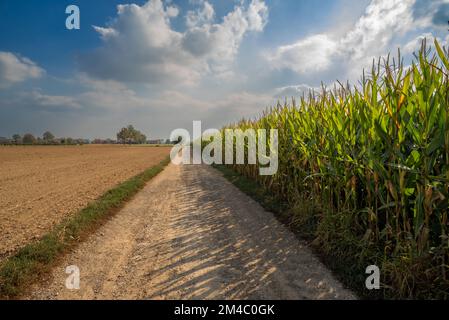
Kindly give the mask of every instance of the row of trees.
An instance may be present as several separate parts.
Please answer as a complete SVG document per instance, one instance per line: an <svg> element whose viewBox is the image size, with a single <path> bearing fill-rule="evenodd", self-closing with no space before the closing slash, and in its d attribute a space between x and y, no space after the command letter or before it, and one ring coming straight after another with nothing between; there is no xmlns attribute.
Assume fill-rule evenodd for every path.
<svg viewBox="0 0 449 320"><path fill-rule="evenodd" d="M89 141L84 139L74 139L70 137L64 138L56 138L50 131L46 131L41 137L35 137L33 134L29 133L24 134L23 136L19 134L14 134L11 139L6 138L2 138L1 141L2 144L29 145L58 145L62 144L66 145L81 144L89 143Z"/></svg>
<svg viewBox="0 0 449 320"><path fill-rule="evenodd" d="M117 140L109 139L95 139L91 141L86 139L61 138L57 138L50 131L46 131L41 137L35 137L32 133L27 133L23 135L15 134L10 138L6 138L0 137L0 144L27 145L60 145L87 144L91 143L96 144L118 144L116 143L125 144L170 144L170 139L164 140L161 139L148 141L145 134L136 129L131 125L129 125L121 129L117 134Z"/></svg>

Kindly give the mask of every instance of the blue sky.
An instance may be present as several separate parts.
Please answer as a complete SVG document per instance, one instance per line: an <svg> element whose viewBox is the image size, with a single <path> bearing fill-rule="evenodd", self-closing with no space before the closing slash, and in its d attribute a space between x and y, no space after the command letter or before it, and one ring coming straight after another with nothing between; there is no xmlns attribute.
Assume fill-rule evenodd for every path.
<svg viewBox="0 0 449 320"><path fill-rule="evenodd" d="M38 135L49 129L59 136L112 138L121 126L133 124L152 138L166 138L174 128L190 128L193 120L202 120L205 127L218 127L244 117L254 117L279 99L298 95L321 84L331 85L338 79L356 84L364 68L369 67L372 60L400 47L408 60L423 38L438 38L444 45L448 45L449 0L198 0L174 1L148 0L39 0L0 0L0 136L29 132ZM71 4L78 5L81 13L81 30L67 30L65 8Z"/></svg>

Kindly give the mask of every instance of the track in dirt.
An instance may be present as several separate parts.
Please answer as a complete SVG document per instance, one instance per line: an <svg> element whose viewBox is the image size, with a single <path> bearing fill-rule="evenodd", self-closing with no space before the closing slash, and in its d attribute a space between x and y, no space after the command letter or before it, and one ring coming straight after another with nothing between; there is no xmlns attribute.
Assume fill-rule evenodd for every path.
<svg viewBox="0 0 449 320"><path fill-rule="evenodd" d="M340 284L312 253L310 249L253 200L242 193L213 168L202 165L179 166L169 165L164 171L148 183L146 187L116 215L85 242L65 257L49 276L40 283L33 286L27 298L36 299L355 299L354 295ZM80 267L81 290L69 290L65 288L65 266L74 265Z"/></svg>
<svg viewBox="0 0 449 320"><path fill-rule="evenodd" d="M169 154L170 147L160 147L106 145L87 145L83 146L48 146L0 147L0 260L12 254L15 250L47 233L53 226L80 209L119 183L124 181L158 163Z"/></svg>

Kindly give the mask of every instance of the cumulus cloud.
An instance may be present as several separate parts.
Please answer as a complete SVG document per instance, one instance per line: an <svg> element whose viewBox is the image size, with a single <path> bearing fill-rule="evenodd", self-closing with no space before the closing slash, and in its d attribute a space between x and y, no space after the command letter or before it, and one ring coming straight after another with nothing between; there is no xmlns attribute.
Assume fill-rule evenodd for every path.
<svg viewBox="0 0 449 320"><path fill-rule="evenodd" d="M308 37L293 44L279 47L273 55L268 57L274 67L279 68L285 68L290 69L298 73L302 73L326 70L332 62L332 55L335 54L338 47L337 43L324 34L319 34Z"/></svg>
<svg viewBox="0 0 449 320"><path fill-rule="evenodd" d="M341 46L340 50L345 54L353 59L357 60L368 57L373 57L379 54L383 54L385 49L387 49L393 38L414 28L414 24L412 8L415 0L374 0L367 8L365 13L359 20L351 32L341 40Z"/></svg>
<svg viewBox="0 0 449 320"><path fill-rule="evenodd" d="M240 6L236 6L234 10L225 16L220 24L204 23L195 25L187 29L183 36L182 47L196 58L200 58L207 62L207 70L216 75L220 75L229 71L229 66L238 52L240 45L245 34L251 31L258 32L262 31L267 21L268 10L264 2L257 0L253 0L247 8ZM204 2L205 9L209 2ZM203 15L201 12L197 15Z"/></svg>
<svg viewBox="0 0 449 320"><path fill-rule="evenodd" d="M426 40L433 39L434 36L430 32L426 32L417 36L411 40L409 41L401 47L401 53L407 55L413 54L418 52L420 48L423 41ZM440 42L441 44L441 39L438 39Z"/></svg>
<svg viewBox="0 0 449 320"><path fill-rule="evenodd" d="M202 2L203 8L195 11L191 10L187 12L186 19L186 24L188 28L192 28L200 26L206 23L210 23L213 20L215 13L214 9L212 5L206 1Z"/></svg>
<svg viewBox="0 0 449 320"><path fill-rule="evenodd" d="M41 77L44 74L44 70L35 64L34 62L27 58L16 55L10 52L4 52L0 51L0 88L6 88L16 83L22 82L28 79L37 78Z"/></svg>
<svg viewBox="0 0 449 320"><path fill-rule="evenodd" d="M86 90L75 97L79 104L89 108L96 108L105 109L110 112L120 110L127 110L129 111L133 109L144 108L151 105L150 101L144 97L139 96L135 91L129 88L123 83L113 80L99 80L91 78L84 74L78 76L77 80Z"/></svg>
<svg viewBox="0 0 449 320"><path fill-rule="evenodd" d="M61 111L79 110L83 107L75 96L55 95L45 93L40 89L34 89L30 91L13 91L5 92L6 94L1 97L0 108L13 109L17 111L21 109L25 110L38 111L60 112Z"/></svg>
<svg viewBox="0 0 449 320"><path fill-rule="evenodd" d="M123 5L118 6L117 17L105 27L94 26L95 30L99 33L103 42L102 46L87 54L82 55L79 59L81 69L91 76L102 79L112 79L125 82L138 82L158 84L196 84L204 74L218 74L228 72L245 34L252 31L257 32L262 31L267 21L268 10L263 0L253 0L247 5L242 4L238 5L222 19L221 23L214 23L215 13L212 5L206 1L200 1L199 8L186 12L186 30L182 32L175 31L171 25L171 19L179 15L179 10L174 6L166 5L160 0L150 0L141 6L135 4Z"/></svg>
<svg viewBox="0 0 449 320"><path fill-rule="evenodd" d="M129 88L124 84L111 80L99 80L93 79L84 74L79 74L75 78L68 80L67 84L73 85L77 85L80 92L63 95L51 93L40 88L36 88L28 90L21 90L21 89L5 91L1 99L3 103L0 107L10 107L14 106L18 109L30 109L36 111L44 111L53 112L66 111L73 112L92 111L105 109L111 112L122 110L131 110L137 108L141 108L148 107L152 101L140 96L133 90Z"/></svg>
<svg viewBox="0 0 449 320"><path fill-rule="evenodd" d="M292 44L279 47L267 57L273 67L279 69L288 69L300 74L311 72L322 72L337 68L344 73L339 75L350 80L355 80L361 73L362 68L369 66L373 59L388 53L396 39L416 29L414 14L416 0L373 0L353 27L345 36L336 39L330 34L323 34L311 35Z"/></svg>
<svg viewBox="0 0 449 320"><path fill-rule="evenodd" d="M103 40L107 40L116 36L118 36L118 32L115 29L111 28L107 28L95 26L93 26L94 30L98 32Z"/></svg>
<svg viewBox="0 0 449 320"><path fill-rule="evenodd" d="M76 99L70 96L56 95L52 95L44 94L39 91L35 90L25 95L27 99L28 98L33 105L41 108L50 109L78 109L82 107L76 100Z"/></svg>
<svg viewBox="0 0 449 320"><path fill-rule="evenodd" d="M445 32L447 29L449 17L449 0L416 0L413 9L413 15L416 22L418 24L422 27L427 27L431 26L437 29L444 29Z"/></svg>

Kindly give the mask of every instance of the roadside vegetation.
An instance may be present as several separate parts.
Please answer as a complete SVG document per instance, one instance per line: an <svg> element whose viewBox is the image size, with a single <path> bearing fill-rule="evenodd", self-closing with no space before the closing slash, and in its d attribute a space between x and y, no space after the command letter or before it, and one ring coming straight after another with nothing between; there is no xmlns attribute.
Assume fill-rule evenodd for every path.
<svg viewBox="0 0 449 320"><path fill-rule="evenodd" d="M291 226L310 239L325 261L353 288L367 297L449 299L449 227L448 223L449 203L449 53L435 41L433 51L424 43L410 66L405 67L399 54L397 59L386 58L373 65L371 72L363 77L359 86L340 85L331 90L323 89L320 94L311 93L297 103L293 101L268 110L257 120L244 120L227 128L254 129L279 129L279 170L275 176L260 176L257 165L234 165L232 169L261 186L265 193L257 197L264 199L269 195L269 202L276 206ZM380 267L382 282L382 290L365 290L366 267L373 264Z"/></svg>
<svg viewBox="0 0 449 320"><path fill-rule="evenodd" d="M22 293L34 282L40 279L42 275L48 271L57 262L59 257L82 240L85 237L98 228L105 221L122 207L127 200L128 200L144 187L145 183L162 171L169 162L169 157L140 174L124 182L103 194L100 198L93 202L70 218L58 225L50 232L44 236L38 241L27 245L21 249L14 255L4 261L0 265L0 298L12 298L16 297Z"/></svg>

